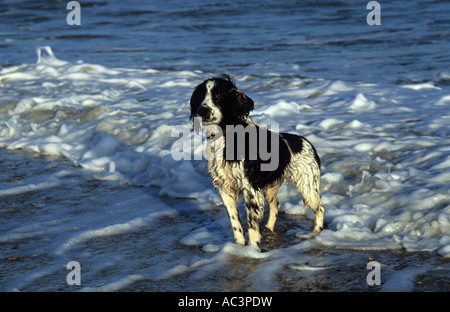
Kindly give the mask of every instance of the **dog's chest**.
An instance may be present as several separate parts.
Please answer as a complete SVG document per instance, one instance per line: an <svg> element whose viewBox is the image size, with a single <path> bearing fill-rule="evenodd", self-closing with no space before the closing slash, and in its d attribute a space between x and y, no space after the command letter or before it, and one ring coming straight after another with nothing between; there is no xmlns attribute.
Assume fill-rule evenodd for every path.
<svg viewBox="0 0 450 312"><path fill-rule="evenodd" d="M245 187L246 181L242 161L226 161L224 158L225 141L223 137L214 137L208 141L206 152L208 157L208 161L207 165L209 174L210 174L215 188L225 188L237 191L242 189Z"/></svg>

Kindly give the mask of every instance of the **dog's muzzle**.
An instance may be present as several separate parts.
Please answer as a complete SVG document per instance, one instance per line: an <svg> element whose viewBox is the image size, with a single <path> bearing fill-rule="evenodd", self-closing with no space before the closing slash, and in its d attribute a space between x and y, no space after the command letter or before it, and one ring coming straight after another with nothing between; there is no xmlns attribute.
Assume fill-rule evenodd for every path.
<svg viewBox="0 0 450 312"><path fill-rule="evenodd" d="M212 110L209 106L205 105L202 104L199 108L197 112L197 115L203 119L201 120L208 121L211 119L212 115Z"/></svg>

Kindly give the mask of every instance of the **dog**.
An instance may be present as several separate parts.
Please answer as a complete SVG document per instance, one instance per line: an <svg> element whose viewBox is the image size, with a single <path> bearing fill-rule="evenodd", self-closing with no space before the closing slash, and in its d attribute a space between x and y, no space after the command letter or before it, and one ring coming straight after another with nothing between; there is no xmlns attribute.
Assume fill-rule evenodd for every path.
<svg viewBox="0 0 450 312"><path fill-rule="evenodd" d="M260 224L263 218L264 208L264 198L268 204L270 212L266 228L273 232L274 227L280 206L277 194L282 184L286 182L294 182L302 195L304 204L312 210L315 215L313 235L319 234L323 228L324 208L321 204L320 185L320 159L314 147L306 138L293 134L270 131L252 121L249 117L250 112L254 109L254 101L243 92L237 88L233 79L226 75L222 75L204 81L195 88L190 100L191 115L189 120L194 120L194 129L198 130L200 126L195 124L195 118L201 119L201 124L209 129L207 153L209 152L207 167L212 179L213 186L218 189L222 201L228 212L236 244L245 245L245 238L238 211L237 199L243 194L247 212L248 234L249 244L260 250L261 235ZM257 152L265 145L277 159L267 159L267 155ZM242 137L250 137L250 141L244 141L244 147L239 150L239 144L235 143ZM267 169L271 163L277 165ZM261 170L265 164L267 170Z"/></svg>

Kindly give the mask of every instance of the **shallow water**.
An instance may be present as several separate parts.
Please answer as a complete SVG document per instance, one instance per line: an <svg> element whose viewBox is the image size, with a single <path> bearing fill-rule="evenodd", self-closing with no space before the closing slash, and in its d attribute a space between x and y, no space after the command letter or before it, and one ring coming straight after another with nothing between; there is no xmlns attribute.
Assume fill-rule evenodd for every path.
<svg viewBox="0 0 450 312"><path fill-rule="evenodd" d="M444 1L431 1L425 5L420 1L390 1L381 5L381 26L367 26L366 15L371 11L366 9L367 1L356 4L352 1L273 1L200 1L188 2L176 0L143 2L139 1L94 1L81 3L81 26L68 26L66 22L67 10L64 2L38 3L31 1L4 1L0 6L2 14L2 65L16 65L34 57L34 47L49 45L67 60L73 62L81 59L85 62L115 67L183 69L215 73L224 72L243 75L255 64L288 64L300 66L303 74L316 75L317 77L371 82L386 79L394 82L415 80L422 81L436 78L437 74L448 69L449 60L448 49L448 3Z"/></svg>
<svg viewBox="0 0 450 312"><path fill-rule="evenodd" d="M400 2L382 3L382 27L366 25L366 9L344 1L297 4L249 2L191 3L166 2L147 4L114 1L82 3L82 26L78 28L65 25L67 10L58 3L38 5L28 2L10 2L0 4L4 26L2 30L0 84L0 199L0 289L26 291L52 290L207 291L376 291L449 290L448 259L450 255L449 89L448 22L444 1L433 1L425 8L413 1L405 11ZM173 147L181 135L173 129L187 129L190 140L189 99L194 87L204 79L222 71L233 75L239 87L256 102L252 118L263 125L278 125L281 131L302 134L315 145L322 160L322 198L326 208L324 232L313 238L304 235L311 230L313 214L304 208L300 195L291 185L280 190L281 212L273 234L264 232L263 253L233 243L228 217L206 171L201 146L187 152L190 160L174 160ZM373 260L381 263L381 286L367 286L367 263ZM79 261L81 268L81 286L66 285L68 261ZM245 220L245 209L240 202L241 215Z"/></svg>
<svg viewBox="0 0 450 312"><path fill-rule="evenodd" d="M36 180L36 176L54 176L59 172L67 172L53 187L39 189L32 187L18 196L2 196L2 216L14 230L16 237L3 240L0 245L2 266L0 284L3 290L38 291L90 291L94 290L111 291L231 291L449 291L450 287L448 259L443 259L434 252L407 252L403 250L382 250L362 251L322 246L311 248L289 248L304 241L292 235L292 229L306 228L310 225L303 216L280 213L275 233L264 232L263 250L273 253L268 261L240 247L226 244L224 254L219 256L208 255L198 246L187 246L179 241L197 228L214 222L219 209L201 211L193 201L158 198L155 202L173 207L174 211L150 219L145 209L157 194L154 189L125 185L119 182L106 182L93 179L82 170L61 158L43 157L27 153L1 150L2 162L2 184L18 181ZM69 271L65 268L66 263L74 259L81 260L82 286L71 286L64 282ZM81 239L79 233L89 234L98 225L133 219L136 227L108 232L107 228ZM382 263L381 279L382 286L368 286L366 280L369 271L365 267L370 260ZM142 217L147 220L144 225L137 225L136 220ZM136 212L140 217L132 216ZM387 281L388 288L383 288ZM34 220L33 226L28 222Z"/></svg>

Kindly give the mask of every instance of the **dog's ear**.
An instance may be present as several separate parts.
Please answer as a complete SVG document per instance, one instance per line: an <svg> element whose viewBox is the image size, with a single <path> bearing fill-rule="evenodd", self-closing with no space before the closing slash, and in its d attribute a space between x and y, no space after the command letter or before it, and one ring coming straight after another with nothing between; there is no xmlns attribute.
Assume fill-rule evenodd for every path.
<svg viewBox="0 0 450 312"><path fill-rule="evenodd" d="M252 99L246 95L240 90L234 87L231 91L231 96L232 96L234 100L232 101L234 106L235 111L238 115L247 117L254 107L254 103Z"/></svg>
<svg viewBox="0 0 450 312"><path fill-rule="evenodd" d="M201 103L202 99L200 84L194 90L190 100L190 106L191 110L190 119L191 123L197 115L198 109Z"/></svg>
<svg viewBox="0 0 450 312"><path fill-rule="evenodd" d="M190 118L189 117L190 122L193 122L193 128L196 134L200 133L201 129L201 117L198 117L197 110L198 112L198 105L199 107L198 101L195 100L193 95L190 102L191 107L191 111Z"/></svg>
<svg viewBox="0 0 450 312"><path fill-rule="evenodd" d="M197 115L197 113L198 107L192 104L192 100L191 103L191 113L189 119L192 122Z"/></svg>

